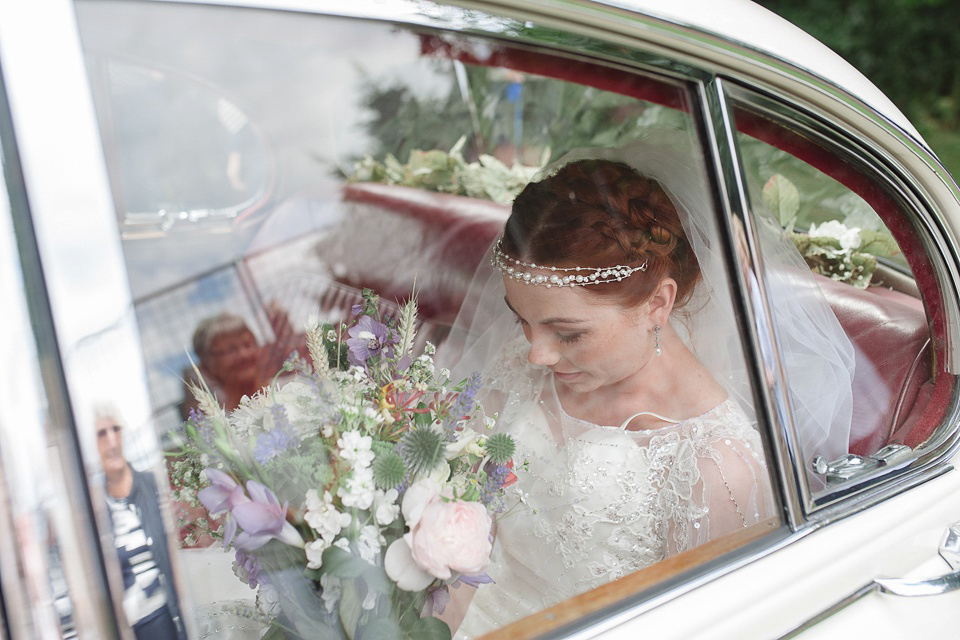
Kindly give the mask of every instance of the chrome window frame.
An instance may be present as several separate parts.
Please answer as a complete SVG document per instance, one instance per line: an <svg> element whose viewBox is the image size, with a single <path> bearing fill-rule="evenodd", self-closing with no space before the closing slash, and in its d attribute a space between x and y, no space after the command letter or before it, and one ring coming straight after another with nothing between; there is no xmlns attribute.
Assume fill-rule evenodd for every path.
<svg viewBox="0 0 960 640"><path fill-rule="evenodd" d="M894 165L868 141L852 136L826 119L804 109L795 103L789 105L754 88L735 82L725 82L730 108L736 102L769 117L775 122L790 122L794 130L833 150L848 161L866 169L879 184L898 201L916 224L918 237L932 263L943 302L958 299L953 278L956 264L944 258L941 252L946 247L955 252L944 237L942 221L917 192L915 181L900 166ZM788 485L802 489L794 498L810 524L823 524L863 509L880 500L935 477L949 470L949 466L940 464L951 457L960 447L960 407L955 400L941 422L954 427L940 428L910 462L891 469L882 469L815 496L810 494L804 481ZM793 459L793 469L798 471L797 458L789 443L797 441L795 433L784 442L785 449ZM793 429L788 421L783 427ZM788 473L787 469L781 468L781 474Z"/></svg>

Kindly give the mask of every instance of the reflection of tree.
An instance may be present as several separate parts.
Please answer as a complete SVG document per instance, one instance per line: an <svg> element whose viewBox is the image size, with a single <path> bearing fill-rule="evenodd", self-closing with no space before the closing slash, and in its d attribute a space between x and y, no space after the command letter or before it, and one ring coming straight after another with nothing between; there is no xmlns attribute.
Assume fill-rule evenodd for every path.
<svg viewBox="0 0 960 640"><path fill-rule="evenodd" d="M553 159L574 148L589 146L611 146L635 136L651 116L650 105L634 98L562 81L493 67L467 65L443 60L437 63L437 72L449 75L449 88L443 96L424 96L403 85L380 86L368 78L362 89L362 103L371 115L364 125L376 144L369 154L379 159L390 153L405 162L413 149L450 149L463 135L468 137L462 154L469 162L483 154L493 155L506 163L538 164L546 148ZM677 112L678 122L685 118ZM662 109L655 108L660 118Z"/></svg>

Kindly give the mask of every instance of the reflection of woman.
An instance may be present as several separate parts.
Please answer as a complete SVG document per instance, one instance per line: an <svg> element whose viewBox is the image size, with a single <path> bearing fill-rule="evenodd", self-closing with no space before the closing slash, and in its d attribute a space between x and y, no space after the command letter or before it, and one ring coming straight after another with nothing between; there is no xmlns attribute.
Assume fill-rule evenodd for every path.
<svg viewBox="0 0 960 640"><path fill-rule="evenodd" d="M478 589L459 634L464 637L478 634L723 535L740 530L773 515L772 500L759 435L750 416L752 402L713 221L700 174L674 150L643 144L622 150L576 152L517 197L503 235L491 252L494 273L471 292L448 346L459 354L458 374L481 369L490 395L484 408L500 410L498 427L512 432L519 444L517 457L526 463L516 485L524 497L523 513L503 515L497 526L497 547L489 573L497 584ZM499 299L510 311L495 311Z"/></svg>
<svg viewBox="0 0 960 640"><path fill-rule="evenodd" d="M254 334L242 317L227 311L205 319L195 329L192 340L193 349L199 360L198 367L207 385L228 411L235 409L244 396L251 396L272 380L292 352L296 350L305 353L302 334L295 333L285 312L276 305L270 305L265 310L276 339L272 342L260 346ZM192 371L186 371L185 398L181 408L182 417L187 420L191 408L196 405L189 387L194 381Z"/></svg>

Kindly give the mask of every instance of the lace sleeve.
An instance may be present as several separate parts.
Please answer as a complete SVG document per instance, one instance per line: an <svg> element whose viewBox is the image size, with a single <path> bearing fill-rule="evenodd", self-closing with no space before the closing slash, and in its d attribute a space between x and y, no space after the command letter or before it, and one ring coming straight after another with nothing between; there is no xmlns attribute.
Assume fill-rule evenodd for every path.
<svg viewBox="0 0 960 640"><path fill-rule="evenodd" d="M773 515L773 500L768 474L758 433L744 418L729 423L717 422L702 429L693 443L696 457L697 478L692 487L692 498L689 509L678 510L667 543L667 554L672 555L753 525Z"/></svg>

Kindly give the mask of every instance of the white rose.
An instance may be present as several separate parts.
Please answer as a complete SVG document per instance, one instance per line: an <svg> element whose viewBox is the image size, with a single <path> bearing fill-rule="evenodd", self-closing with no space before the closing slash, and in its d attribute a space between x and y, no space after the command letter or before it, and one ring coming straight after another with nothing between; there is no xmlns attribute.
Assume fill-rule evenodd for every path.
<svg viewBox="0 0 960 640"><path fill-rule="evenodd" d="M445 456L447 460L451 460L459 456L470 447L471 443L475 445L478 435L472 428L467 427L458 433L458 438L453 442L447 443L445 451Z"/></svg>

